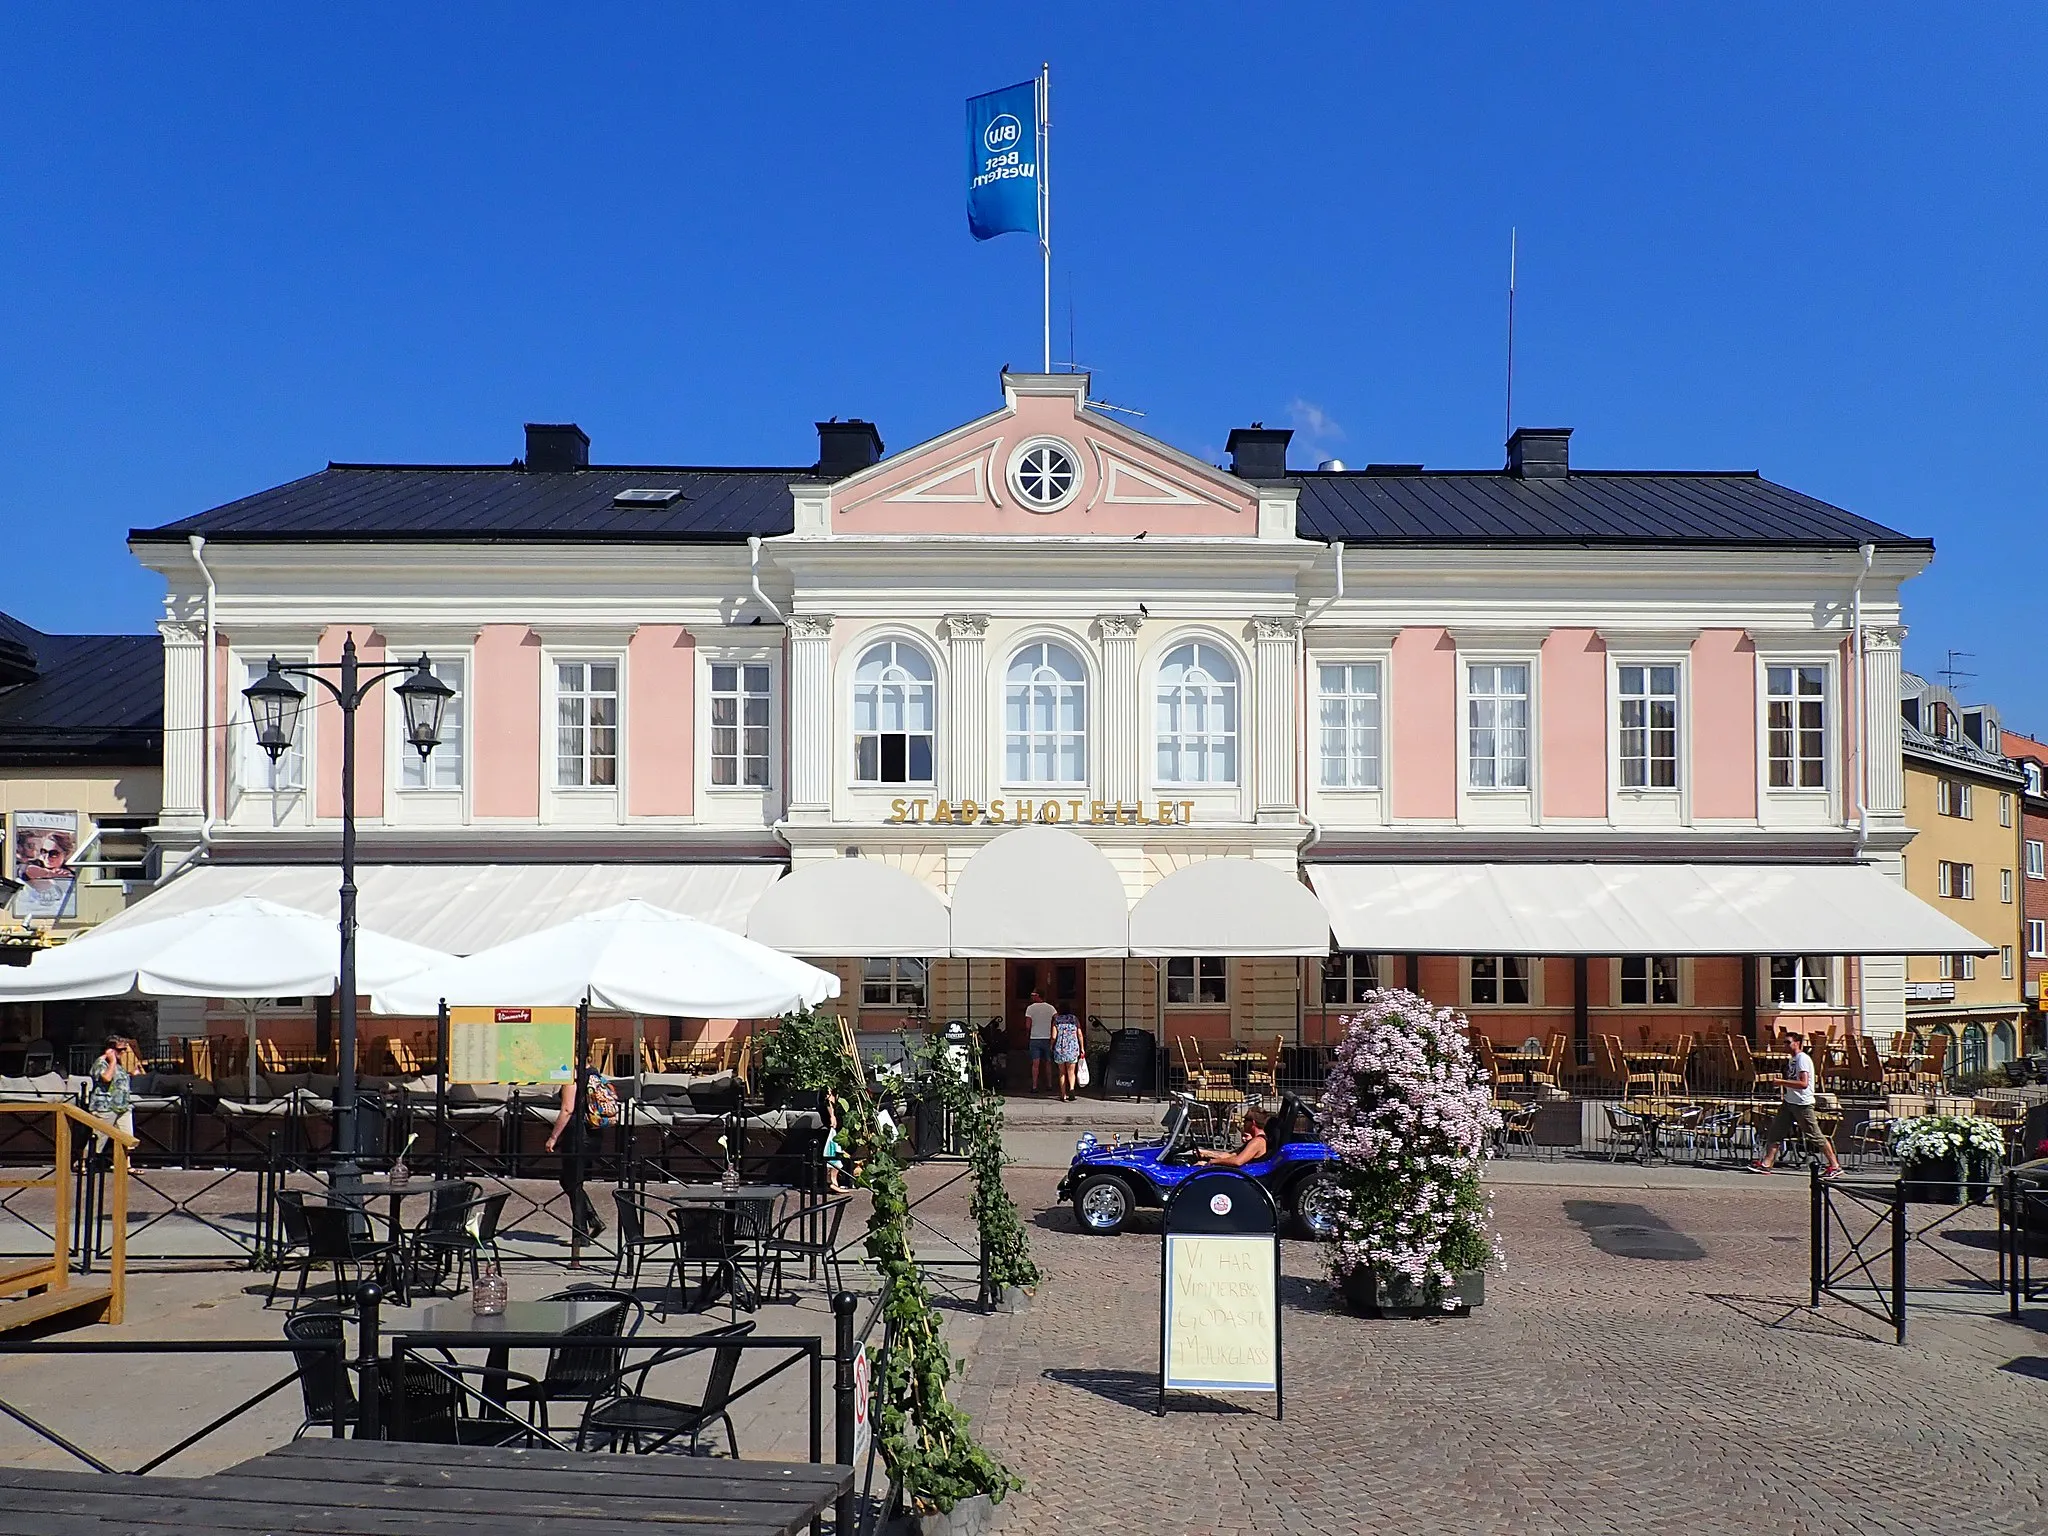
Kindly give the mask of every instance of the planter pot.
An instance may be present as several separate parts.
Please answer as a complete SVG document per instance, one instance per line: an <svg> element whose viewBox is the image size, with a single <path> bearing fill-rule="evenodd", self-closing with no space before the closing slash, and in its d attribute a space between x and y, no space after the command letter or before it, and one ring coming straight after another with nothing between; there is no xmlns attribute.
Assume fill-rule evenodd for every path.
<svg viewBox="0 0 2048 1536"><path fill-rule="evenodd" d="M1963 1199L1962 1188L1963 1169L1956 1158L1902 1163L1901 1175L1907 1186L1905 1193L1908 1200L1932 1204L1961 1204Z"/></svg>
<svg viewBox="0 0 2048 1536"><path fill-rule="evenodd" d="M1990 1197L1995 1161L1989 1154L1973 1153L1967 1156L1966 1196L1971 1203L1981 1205L1987 1203Z"/></svg>
<svg viewBox="0 0 2048 1536"><path fill-rule="evenodd" d="M994 1304L993 1311L1004 1314L1020 1313L1028 1310L1031 1302L1031 1293L1023 1287L1015 1286L1005 1286Z"/></svg>
<svg viewBox="0 0 2048 1536"><path fill-rule="evenodd" d="M1457 1306L1445 1309L1438 1298L1400 1276L1383 1276L1368 1267L1352 1270L1343 1280L1342 1288L1347 1304L1360 1315L1369 1317L1404 1318L1470 1314L1471 1309L1484 1303L1484 1270L1457 1271L1451 1287Z"/></svg>
<svg viewBox="0 0 2048 1536"><path fill-rule="evenodd" d="M909 1513L891 1522L888 1528L892 1536L983 1536L990 1526L993 1516L993 1504L986 1494L958 1502L951 1512Z"/></svg>

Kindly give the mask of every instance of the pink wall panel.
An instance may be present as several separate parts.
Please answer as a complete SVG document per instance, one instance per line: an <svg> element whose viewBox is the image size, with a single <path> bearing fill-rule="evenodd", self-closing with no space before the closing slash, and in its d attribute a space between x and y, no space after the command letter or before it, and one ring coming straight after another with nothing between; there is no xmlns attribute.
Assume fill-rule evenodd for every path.
<svg viewBox="0 0 2048 1536"><path fill-rule="evenodd" d="M214 695L209 719L214 728L209 749L215 754L211 803L204 808L212 816L224 816L229 796L236 731L247 727L232 726L240 687L244 686L239 676L230 678L233 663L228 635L217 628L212 678ZM202 797L207 793L202 784Z"/></svg>
<svg viewBox="0 0 2048 1536"><path fill-rule="evenodd" d="M540 804L541 700L541 640L524 625L485 625L475 644L474 708L467 722L472 733L475 770L474 813L477 817L537 818Z"/></svg>
<svg viewBox="0 0 2048 1536"><path fill-rule="evenodd" d="M384 801L384 726L389 702L382 696L389 683L377 685L356 714L355 813L364 818L379 818ZM341 817L342 722L339 711L317 682L303 681L308 696L305 708L318 710L315 743L316 815L324 819ZM355 635L360 663L366 668L384 665L386 658L386 639L363 626L328 626L316 646L316 660L322 664L340 661L344 640L351 632Z"/></svg>
<svg viewBox="0 0 2048 1536"><path fill-rule="evenodd" d="M1756 664L1754 644L1744 631L1721 629L1702 632L1692 647L1691 699L1694 718L1690 744L1693 788L1692 809L1695 818L1753 818L1757 815Z"/></svg>
<svg viewBox="0 0 2048 1536"><path fill-rule="evenodd" d="M1542 813L1545 818L1603 818L1607 815L1606 750L1607 662L1605 645L1597 631L1586 629L1552 630L1542 647L1540 748L1541 756Z"/></svg>
<svg viewBox="0 0 2048 1536"><path fill-rule="evenodd" d="M682 816L692 814L694 802L694 640L687 630L678 625L641 625L629 642L627 732L629 815Z"/></svg>
<svg viewBox="0 0 2048 1536"><path fill-rule="evenodd" d="M1393 813L1396 817L1454 818L1457 805L1457 654L1454 639L1441 626L1403 629L1392 643L1393 699L1392 717Z"/></svg>

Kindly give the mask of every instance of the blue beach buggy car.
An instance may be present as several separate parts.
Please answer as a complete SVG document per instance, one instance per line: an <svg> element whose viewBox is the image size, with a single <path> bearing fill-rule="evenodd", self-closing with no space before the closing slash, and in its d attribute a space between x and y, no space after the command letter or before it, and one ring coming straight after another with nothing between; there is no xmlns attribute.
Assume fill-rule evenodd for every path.
<svg viewBox="0 0 2048 1536"><path fill-rule="evenodd" d="M1092 1133L1081 1136L1072 1162L1057 1191L1060 1198L1070 1200L1082 1232L1111 1236L1123 1230L1138 1209L1162 1209L1170 1192L1203 1166L1196 1157L1197 1139L1192 1130L1193 1101L1182 1094L1168 1104L1159 1138L1102 1144ZM1263 1182L1299 1235L1320 1240L1333 1235L1335 1212L1344 1196L1331 1168L1333 1153L1317 1139L1312 1115L1299 1100L1288 1096L1268 1127L1269 1157L1247 1165L1243 1171Z"/></svg>

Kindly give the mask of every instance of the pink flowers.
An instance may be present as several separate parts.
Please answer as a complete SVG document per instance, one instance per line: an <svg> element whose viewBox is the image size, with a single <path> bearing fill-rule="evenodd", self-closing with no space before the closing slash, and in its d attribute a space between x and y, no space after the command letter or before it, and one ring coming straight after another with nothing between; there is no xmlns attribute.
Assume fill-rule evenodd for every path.
<svg viewBox="0 0 2048 1536"><path fill-rule="evenodd" d="M1318 1114L1325 1140L1335 1154L1349 1198L1339 1217L1329 1259L1336 1279L1365 1266L1440 1295L1457 1270L1485 1267L1497 1253L1477 1169L1501 1123L1485 1076L1471 1055L1462 1015L1434 1008L1413 992L1383 989L1370 993L1336 1049Z"/></svg>

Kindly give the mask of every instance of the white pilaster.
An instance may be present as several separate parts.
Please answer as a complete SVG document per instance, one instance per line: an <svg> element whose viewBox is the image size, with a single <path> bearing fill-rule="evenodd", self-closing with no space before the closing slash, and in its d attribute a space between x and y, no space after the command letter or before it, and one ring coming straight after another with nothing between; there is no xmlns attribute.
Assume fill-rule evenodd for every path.
<svg viewBox="0 0 2048 1536"><path fill-rule="evenodd" d="M1902 753L1901 712L1901 667L1904 627L1869 627L1864 630L1863 681L1863 747L1868 765L1868 806L1872 815L1902 816L1905 786Z"/></svg>
<svg viewBox="0 0 2048 1536"><path fill-rule="evenodd" d="M991 782L987 735L985 635L990 619L987 614L960 614L947 615L942 622L948 645L949 699L949 767L946 771L956 800L968 799L986 805Z"/></svg>
<svg viewBox="0 0 2048 1536"><path fill-rule="evenodd" d="M792 614L788 619L790 662L790 728L791 795L789 811L792 818L822 819L829 813L832 745L837 727L831 699L829 641L833 619L830 615Z"/></svg>
<svg viewBox="0 0 2048 1536"><path fill-rule="evenodd" d="M1106 614L1099 617L1104 685L1101 771L1097 777L1104 800L1137 805L1143 796L1144 713L1139 696L1136 637L1142 618L1133 614Z"/></svg>
<svg viewBox="0 0 2048 1536"><path fill-rule="evenodd" d="M1298 671L1301 622L1295 615L1260 616L1253 620L1255 643L1255 675L1256 758L1254 763L1255 811L1259 820L1294 820L1300 815L1296 800L1296 679Z"/></svg>
<svg viewBox="0 0 2048 1536"><path fill-rule="evenodd" d="M164 825L195 830L204 817L204 765L209 733L204 730L204 645L202 632L187 624L166 620L158 624L164 650L164 699L163 796L160 820Z"/></svg>

